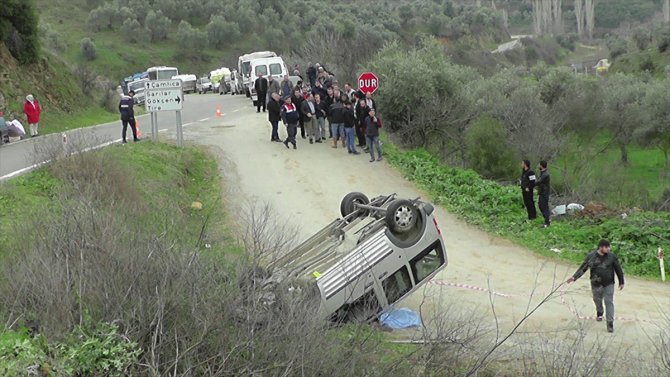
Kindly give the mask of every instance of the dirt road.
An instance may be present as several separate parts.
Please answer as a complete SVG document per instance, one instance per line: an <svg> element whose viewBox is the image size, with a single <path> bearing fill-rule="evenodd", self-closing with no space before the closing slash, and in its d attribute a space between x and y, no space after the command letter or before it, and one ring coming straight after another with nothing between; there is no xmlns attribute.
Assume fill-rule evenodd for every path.
<svg viewBox="0 0 670 377"><path fill-rule="evenodd" d="M266 113L257 114L245 98L238 96L226 99L223 117L210 119L186 129L186 141L211 146L219 155L227 189L234 188L229 206L239 206L246 201L269 202L284 219L298 227L303 240L339 215L339 205L342 197L352 191L359 191L371 196L395 192L406 197L427 197L385 162L369 163L366 155L349 156L343 148L334 149L328 144L311 144L299 138L298 150L286 149L281 143L270 143L270 132ZM552 282L565 280L577 267L560 261L546 259L508 241L475 229L438 207L437 214L448 250L449 264L427 288L427 294L446 294L448 305L475 306L485 313L491 313L488 293L481 291L489 286L496 292L494 308L504 328L508 328L523 315L531 293L535 287L535 301L552 288ZM606 335L604 324L583 317L595 315L593 305L590 299L588 277L583 278L567 288L563 295L554 299L538 311L523 329L527 331L555 331L558 337L567 328L574 328L576 321L589 321L589 337L607 337L618 347L630 348L635 354L649 355L651 345L647 335L659 334L654 324L662 321L661 310L670 310L670 286L629 277L624 290L615 292L616 322L614 335ZM417 310L424 295L420 291L400 304Z"/></svg>

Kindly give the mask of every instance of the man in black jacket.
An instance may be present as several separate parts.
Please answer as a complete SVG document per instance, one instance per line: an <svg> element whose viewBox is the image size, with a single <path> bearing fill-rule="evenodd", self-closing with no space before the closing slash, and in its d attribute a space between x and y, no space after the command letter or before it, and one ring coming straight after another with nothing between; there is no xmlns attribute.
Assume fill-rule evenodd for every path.
<svg viewBox="0 0 670 377"><path fill-rule="evenodd" d="M296 88L291 96L292 102L298 109L300 113L300 117L298 125L302 139L306 139L305 121L304 116L301 110L302 109L302 105L304 98L302 94L302 89Z"/></svg>
<svg viewBox="0 0 670 377"><path fill-rule="evenodd" d="M598 243L598 248L587 255L584 262L566 282L569 284L577 280L590 268L590 278L593 300L596 307L596 321L602 321L603 313L603 299L605 303L607 325L607 332L613 332L614 309L613 301L614 289L614 276L616 272L620 290L624 289L624 274L620 264L616 255L610 251L610 244L608 240L603 239Z"/></svg>
<svg viewBox="0 0 670 377"><path fill-rule="evenodd" d="M272 129L271 142L279 142L283 141L279 138L278 131L278 123L282 120L281 115L281 105L279 101L280 97L278 93L272 93L271 98L267 105L269 122L271 123Z"/></svg>
<svg viewBox="0 0 670 377"><path fill-rule="evenodd" d="M533 192L535 184L536 178L535 174L530 168L531 163L527 159L522 161L522 171L520 183L521 185L523 201L525 206L527 210L529 220L534 220L536 217L536 211L535 204L533 198Z"/></svg>
<svg viewBox="0 0 670 377"><path fill-rule="evenodd" d="M357 121L356 130L358 141L358 146L364 148L366 147L365 124L365 119L368 117L370 109L367 105L365 98L361 98L359 101L359 105L355 108L355 113Z"/></svg>
<svg viewBox="0 0 670 377"><path fill-rule="evenodd" d="M131 90L127 95L122 96L119 105L119 111L121 116L122 126L122 143L127 143L126 137L128 124L130 126L133 136L135 142L139 141L136 130L136 122L134 116L134 98L135 92Z"/></svg>
<svg viewBox="0 0 670 377"><path fill-rule="evenodd" d="M266 110L266 99L268 87L268 83L267 79L262 76L259 72L258 77L255 81L254 86L257 96L257 113L260 113L261 105L264 113Z"/></svg>
<svg viewBox="0 0 670 377"><path fill-rule="evenodd" d="M538 205L544 219L543 227L545 228L550 226L549 196L550 194L550 176L549 172L547 168L547 162L543 160L539 164L540 175L537 179L535 184L538 188Z"/></svg>

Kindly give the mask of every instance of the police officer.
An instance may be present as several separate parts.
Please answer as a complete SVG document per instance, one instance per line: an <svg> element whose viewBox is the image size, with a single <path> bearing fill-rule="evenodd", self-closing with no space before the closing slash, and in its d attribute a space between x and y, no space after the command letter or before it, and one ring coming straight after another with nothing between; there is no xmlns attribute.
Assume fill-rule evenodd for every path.
<svg viewBox="0 0 670 377"><path fill-rule="evenodd" d="M130 125L133 136L134 141L136 142L140 140L137 136L136 127L135 125L136 123L134 116L134 109L133 109L135 92L131 90L127 95L122 96L119 105L119 111L121 115L122 127L122 143L127 143L126 137L128 124Z"/></svg>
<svg viewBox="0 0 670 377"><path fill-rule="evenodd" d="M529 220L534 220L536 217L536 210L533 198L533 192L535 184L536 178L535 174L530 168L531 164L529 160L522 160L522 171L520 183L521 185L523 201L525 206L527 210Z"/></svg>
<svg viewBox="0 0 670 377"><path fill-rule="evenodd" d="M538 188L538 197L539 195L538 204L539 208L544 218L544 222L543 227L546 228L550 226L549 196L550 194L550 175L547 166L547 162L543 160L539 164L540 175L536 181L536 185Z"/></svg>

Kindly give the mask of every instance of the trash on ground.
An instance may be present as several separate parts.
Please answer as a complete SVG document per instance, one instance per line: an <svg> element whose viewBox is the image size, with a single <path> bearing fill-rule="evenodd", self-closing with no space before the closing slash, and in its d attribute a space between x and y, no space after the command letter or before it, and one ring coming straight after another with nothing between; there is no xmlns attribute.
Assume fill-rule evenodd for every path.
<svg viewBox="0 0 670 377"><path fill-rule="evenodd" d="M202 210L203 208L203 204L201 202L195 201L191 203L191 208L197 210Z"/></svg>

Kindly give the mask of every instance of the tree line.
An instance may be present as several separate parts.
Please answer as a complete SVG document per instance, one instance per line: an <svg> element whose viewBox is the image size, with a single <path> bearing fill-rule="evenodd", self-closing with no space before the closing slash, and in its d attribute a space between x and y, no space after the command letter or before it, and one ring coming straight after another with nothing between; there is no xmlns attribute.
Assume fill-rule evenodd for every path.
<svg viewBox="0 0 670 377"><path fill-rule="evenodd" d="M670 101L670 78L658 81L620 74L599 77L576 75L570 69L539 64L529 69L520 67L503 69L487 78L471 68L455 64L446 58L443 48L435 40L427 39L410 51L399 43L392 43L380 52L369 66L377 72L382 72L383 84L378 92L377 100L385 118L386 129L407 146L427 148L439 154L445 161L454 166L471 167L487 178L509 180L516 177L518 161L523 158L554 161L567 156L580 156L581 163L559 168L565 179L563 194L582 199L592 199L604 190L611 191L616 183L604 176L630 163L629 151L632 145L654 147L663 155L664 165L659 174L667 178L670 165L670 111L667 105ZM611 148L619 149L619 161L602 173L594 172L587 162Z"/></svg>

